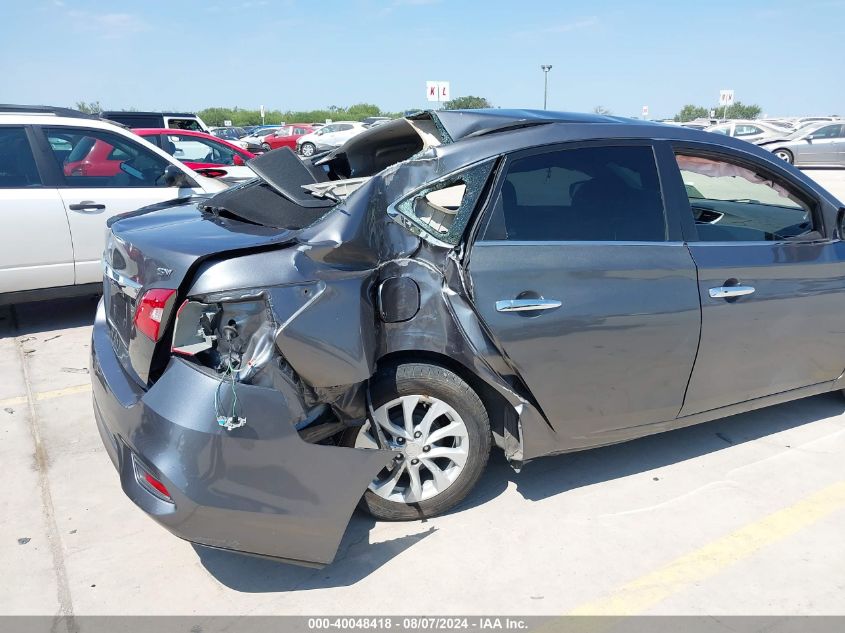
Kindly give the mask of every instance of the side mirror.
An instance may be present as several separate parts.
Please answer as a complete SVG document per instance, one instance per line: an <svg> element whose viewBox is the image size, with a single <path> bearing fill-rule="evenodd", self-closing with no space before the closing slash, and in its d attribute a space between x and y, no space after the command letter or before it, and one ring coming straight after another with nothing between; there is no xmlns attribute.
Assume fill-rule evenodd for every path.
<svg viewBox="0 0 845 633"><path fill-rule="evenodd" d="M245 162L243 158L239 155L234 153L232 163L235 166L244 166Z"/></svg>
<svg viewBox="0 0 845 633"><path fill-rule="evenodd" d="M172 164L167 166L164 173L164 181L167 187L191 188L196 186L192 179L184 172L175 165Z"/></svg>
<svg viewBox="0 0 845 633"><path fill-rule="evenodd" d="M845 239L845 206L839 209L837 216L836 223L837 237L841 240Z"/></svg>

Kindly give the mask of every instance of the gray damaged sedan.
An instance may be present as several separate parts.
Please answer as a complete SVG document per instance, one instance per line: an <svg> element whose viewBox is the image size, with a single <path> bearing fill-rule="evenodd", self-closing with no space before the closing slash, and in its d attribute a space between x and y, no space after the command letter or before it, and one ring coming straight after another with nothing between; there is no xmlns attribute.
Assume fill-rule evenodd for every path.
<svg viewBox="0 0 845 633"><path fill-rule="evenodd" d="M454 509L478 481L492 449L501 450L516 470L533 458L619 442L842 387L845 366L843 210L829 193L772 154L742 141L691 130L595 115L493 110L421 113L372 128L330 153L304 161L285 148L252 161L257 178L208 198L175 201L123 216L111 224L105 256L104 294L93 331L92 374L97 425L128 497L174 534L197 543L315 565L330 563L357 503L380 520L411 520Z"/></svg>

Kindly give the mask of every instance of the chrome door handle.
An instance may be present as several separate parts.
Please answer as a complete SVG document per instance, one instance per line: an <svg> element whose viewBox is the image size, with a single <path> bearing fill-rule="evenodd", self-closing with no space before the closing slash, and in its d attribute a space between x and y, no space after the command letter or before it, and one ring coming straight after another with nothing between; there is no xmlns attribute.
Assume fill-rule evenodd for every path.
<svg viewBox="0 0 845 633"><path fill-rule="evenodd" d="M71 204L69 205L69 209L75 211L89 211L89 212L105 210L106 206L103 204L85 200L79 203Z"/></svg>
<svg viewBox="0 0 845 633"><path fill-rule="evenodd" d="M500 312L508 312L533 311L555 309L561 306L563 302L556 300L548 300L539 298L537 299L520 299L500 300L496 302L496 310Z"/></svg>
<svg viewBox="0 0 845 633"><path fill-rule="evenodd" d="M755 288L750 286L721 286L708 289L710 298L729 298L749 295L755 292Z"/></svg>

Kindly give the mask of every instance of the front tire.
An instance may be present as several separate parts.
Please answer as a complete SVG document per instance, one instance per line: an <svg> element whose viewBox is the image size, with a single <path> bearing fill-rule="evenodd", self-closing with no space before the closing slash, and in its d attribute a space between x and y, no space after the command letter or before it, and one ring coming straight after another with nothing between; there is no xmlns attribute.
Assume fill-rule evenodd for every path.
<svg viewBox="0 0 845 633"><path fill-rule="evenodd" d="M412 520L437 516L450 510L465 497L477 482L487 463L491 445L491 433L486 409L475 391L455 373L443 367L425 363L402 363L386 367L371 380L370 389L374 416L390 448L397 455L390 467L382 470L365 492L360 505L376 519L390 521ZM345 446L376 449L378 445L372 421L368 420L363 426L347 429L340 442Z"/></svg>
<svg viewBox="0 0 845 633"><path fill-rule="evenodd" d="M789 164L794 164L794 159L793 154L789 150L783 149L778 149L773 152L775 156L779 158L785 162Z"/></svg>
<svg viewBox="0 0 845 633"><path fill-rule="evenodd" d="M268 152L272 150L272 147L267 143L262 143L261 147L264 152Z"/></svg>
<svg viewBox="0 0 845 633"><path fill-rule="evenodd" d="M306 142L301 145L300 151L303 156L308 157L313 156L316 151L316 146L312 143Z"/></svg>

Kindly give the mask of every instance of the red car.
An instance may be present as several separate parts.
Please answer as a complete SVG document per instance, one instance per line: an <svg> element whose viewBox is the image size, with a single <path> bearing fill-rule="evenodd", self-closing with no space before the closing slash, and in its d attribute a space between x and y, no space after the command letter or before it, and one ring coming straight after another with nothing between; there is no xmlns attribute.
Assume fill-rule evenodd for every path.
<svg viewBox="0 0 845 633"><path fill-rule="evenodd" d="M224 140L203 132L165 128L140 128L132 131L159 147L202 175L222 178L227 181L238 181L255 177L254 173L244 164L256 155Z"/></svg>
<svg viewBox="0 0 845 633"><path fill-rule="evenodd" d="M254 178L254 173L245 166L245 162L256 156L252 153L205 133L187 130L168 129L137 129L133 131L169 153L192 169L205 176L222 178L229 182ZM78 142L69 156L63 167L64 174L70 176L112 177L120 173L120 164L132 157L121 148L113 146L102 140L86 137Z"/></svg>
<svg viewBox="0 0 845 633"><path fill-rule="evenodd" d="M296 147L296 139L300 136L313 132L316 128L309 124L291 124L283 127L279 130L264 137L262 144L262 148L265 152L282 147L289 147L295 151Z"/></svg>

